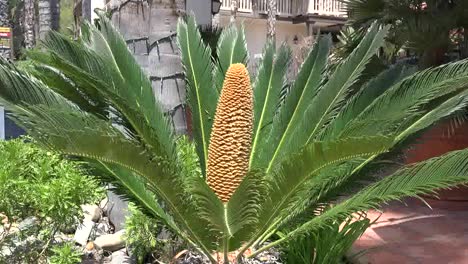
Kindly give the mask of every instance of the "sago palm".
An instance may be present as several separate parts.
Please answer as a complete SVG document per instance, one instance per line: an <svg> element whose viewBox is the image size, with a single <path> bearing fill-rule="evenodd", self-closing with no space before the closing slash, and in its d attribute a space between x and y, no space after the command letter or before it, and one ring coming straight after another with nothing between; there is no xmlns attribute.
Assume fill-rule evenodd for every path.
<svg viewBox="0 0 468 264"><path fill-rule="evenodd" d="M210 49L202 40L192 17L178 23L178 39L188 87L187 96L192 115L193 141L174 135L168 120L154 96L150 82L135 61L122 38L106 18L102 17L97 26L83 24L81 37L76 41L57 33L50 33L42 45L42 50L28 53L34 64L18 68L3 61L0 66L0 94L2 101L14 114L14 118L40 143L68 155L80 158L104 172L121 194L134 201L149 214L162 220L170 228L215 263L213 252L237 252L239 261L248 249L254 249L250 256L281 243L323 232L324 228L349 221L356 215L388 201L427 193L436 188L441 188L468 182L468 150L462 150L403 168L381 180L363 182L371 172L370 168L380 165L383 158L410 142L414 135L442 119L459 115L468 103L468 61L462 61L427 70L408 76L403 67L393 67L364 82L362 74L371 58L382 44L387 32L387 27L373 26L350 56L331 72L326 68L331 42L330 37L319 37L289 89L284 91L286 70L290 59L290 49L283 44L277 52L273 44L266 45L258 72L251 79L245 67L248 57L243 31L232 27L224 30L217 46L217 60L212 59ZM280 238L266 245L262 243L277 231L282 231Z"/></svg>

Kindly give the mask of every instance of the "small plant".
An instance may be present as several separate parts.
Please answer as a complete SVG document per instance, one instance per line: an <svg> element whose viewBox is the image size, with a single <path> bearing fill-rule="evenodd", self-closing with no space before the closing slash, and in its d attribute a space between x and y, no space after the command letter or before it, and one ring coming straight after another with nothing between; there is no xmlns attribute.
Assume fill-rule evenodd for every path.
<svg viewBox="0 0 468 264"><path fill-rule="evenodd" d="M157 223L155 219L149 217L141 212L134 204L130 203L129 206L129 210L130 214L127 218L125 222L125 234L124 238L128 247L130 248L137 258L138 263L144 263L145 256L155 251L156 247L158 243L157 235L159 232Z"/></svg>
<svg viewBox="0 0 468 264"><path fill-rule="evenodd" d="M98 181L85 174L79 163L64 160L59 154L41 149L31 142L29 138L6 141L0 141L0 211L8 222L0 238L0 244L8 246L13 254L3 257L14 263L13 259L18 262L25 263L33 262L40 258L46 258L50 252L49 247L55 243L55 235L75 228L79 223L82 213L81 204L96 203L104 197L104 190Z"/></svg>
<svg viewBox="0 0 468 264"><path fill-rule="evenodd" d="M50 264L74 264L81 263L82 258L81 255L82 255L78 249L76 249L72 243L65 243L63 244L58 246L54 246L51 250L52 251L52 255L49 260Z"/></svg>
<svg viewBox="0 0 468 264"><path fill-rule="evenodd" d="M169 230L158 220L143 213L140 208L139 208L132 203L129 203L129 210L130 213L125 222L125 233L124 237L127 247L131 249L132 254L136 256L138 263L146 263L149 261L157 260L166 263L171 262L174 255L187 248L187 245Z"/></svg>

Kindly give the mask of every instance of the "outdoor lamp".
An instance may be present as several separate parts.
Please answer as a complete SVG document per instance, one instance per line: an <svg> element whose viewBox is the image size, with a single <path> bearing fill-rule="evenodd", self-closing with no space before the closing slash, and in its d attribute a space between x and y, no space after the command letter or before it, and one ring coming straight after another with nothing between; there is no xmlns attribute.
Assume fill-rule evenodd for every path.
<svg viewBox="0 0 468 264"><path fill-rule="evenodd" d="M222 5L221 0L213 0L212 3L212 14L214 15L218 13L219 13L221 6Z"/></svg>

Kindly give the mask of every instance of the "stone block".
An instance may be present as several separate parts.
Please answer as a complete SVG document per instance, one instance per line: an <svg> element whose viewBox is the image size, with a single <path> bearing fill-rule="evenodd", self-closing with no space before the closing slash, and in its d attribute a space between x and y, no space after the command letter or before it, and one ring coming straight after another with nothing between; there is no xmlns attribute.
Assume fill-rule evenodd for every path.
<svg viewBox="0 0 468 264"><path fill-rule="evenodd" d="M124 232L124 230L121 230L113 234L110 234L104 235L97 237L94 241L94 245L104 250L112 251L116 251L125 247L125 242L123 238Z"/></svg>
<svg viewBox="0 0 468 264"><path fill-rule="evenodd" d="M111 191L108 191L108 197L109 201L108 208L109 206L108 215L109 219L115 229L115 231L123 230L124 228L125 220L128 215L129 215L128 208L128 202L124 201L117 195Z"/></svg>
<svg viewBox="0 0 468 264"><path fill-rule="evenodd" d="M86 220L81 224L79 225L76 231L73 239L79 244L83 246L84 246L87 244L89 236L94 228L95 224L92 220Z"/></svg>
<svg viewBox="0 0 468 264"><path fill-rule="evenodd" d="M100 218L102 213L101 210L98 205L95 205L87 204L85 205L81 205L81 207L83 211L84 220L90 220L94 222L98 222Z"/></svg>

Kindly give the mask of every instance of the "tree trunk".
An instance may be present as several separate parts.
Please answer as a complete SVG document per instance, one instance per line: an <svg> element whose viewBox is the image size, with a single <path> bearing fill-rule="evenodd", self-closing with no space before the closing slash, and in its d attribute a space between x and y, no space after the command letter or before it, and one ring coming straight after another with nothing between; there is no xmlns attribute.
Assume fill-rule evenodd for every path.
<svg viewBox="0 0 468 264"><path fill-rule="evenodd" d="M129 48L133 52L136 59L152 80L154 94L159 101L164 109L172 119L172 124L175 131L179 134L187 133L187 123L188 121L185 110L185 83L184 78L179 74L183 71L180 59L180 54L177 46L175 33L179 16L185 14L185 4L183 0L160 0L153 1L151 5L145 6L144 15L141 9L134 3L130 3L124 6L121 10L114 13L112 20L115 26L118 27L125 39L149 37L147 45L144 41L138 41L133 44L129 44Z"/></svg>
<svg viewBox="0 0 468 264"><path fill-rule="evenodd" d="M11 27L11 23L9 15L9 9L8 0L0 0L0 27ZM0 49L0 56L2 56L4 58L9 58L11 54L10 55L10 50L4 49Z"/></svg>
<svg viewBox="0 0 468 264"><path fill-rule="evenodd" d="M9 27L10 25L9 17L9 13L8 0L0 0L0 27Z"/></svg>
<svg viewBox="0 0 468 264"><path fill-rule="evenodd" d="M231 10L230 23L234 23L236 20L239 3L238 0L231 0Z"/></svg>
<svg viewBox="0 0 468 264"><path fill-rule="evenodd" d="M60 0L48 0L50 1L51 15L51 29L57 31L59 30L60 26Z"/></svg>
<svg viewBox="0 0 468 264"><path fill-rule="evenodd" d="M468 28L464 28L463 31L463 41L461 45L461 59L468 58Z"/></svg>
<svg viewBox="0 0 468 264"><path fill-rule="evenodd" d="M45 36L51 29L51 18L50 5L50 1L48 0L38 0L38 22L39 26L38 27L39 39L43 40Z"/></svg>
<svg viewBox="0 0 468 264"><path fill-rule="evenodd" d="M445 47L440 47L436 48L433 48L425 50L422 54L419 59L419 66L420 70L436 66L438 66L445 63L445 53L447 52L447 48Z"/></svg>
<svg viewBox="0 0 468 264"><path fill-rule="evenodd" d="M23 13L24 17L24 39L25 47L26 49L30 49L34 47L35 45L35 13L34 0L24 0L24 9Z"/></svg>
<svg viewBox="0 0 468 264"><path fill-rule="evenodd" d="M59 30L59 19L60 11L59 13L60 1L58 0L38 0L38 12L39 18L38 16L39 28L39 39L44 39L45 35L51 30Z"/></svg>
<svg viewBox="0 0 468 264"><path fill-rule="evenodd" d="M276 0L268 0L268 9L267 28L267 39L273 42L274 44L276 41L276 19L277 9Z"/></svg>

